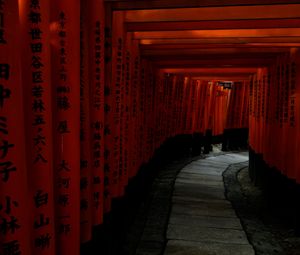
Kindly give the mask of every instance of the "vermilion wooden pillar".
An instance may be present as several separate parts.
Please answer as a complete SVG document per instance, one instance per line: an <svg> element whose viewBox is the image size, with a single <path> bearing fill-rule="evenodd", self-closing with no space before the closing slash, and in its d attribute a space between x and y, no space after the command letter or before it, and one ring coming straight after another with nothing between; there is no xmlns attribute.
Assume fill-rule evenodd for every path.
<svg viewBox="0 0 300 255"><path fill-rule="evenodd" d="M49 39L50 35L49 27L50 13L50 1L40 1L36 2L29 0L19 0L22 43L22 50L21 54L22 62L22 82L24 91L25 105L26 129L26 141L27 147L26 152L28 172L29 195L30 227L32 254L55 254L55 234L53 184L53 144L52 101L52 88Z"/></svg>
<svg viewBox="0 0 300 255"><path fill-rule="evenodd" d="M138 90L140 79L140 61L139 44L137 40L133 40L131 49L131 61L133 66L131 73L132 76L131 95L130 99L131 103L130 110L132 131L130 129L130 167L129 178L133 177L136 173L138 169L138 133L139 135L138 128L138 110L139 112L138 103L139 92Z"/></svg>
<svg viewBox="0 0 300 255"><path fill-rule="evenodd" d="M107 120L110 127L110 134L105 135L106 140L105 147L107 148L108 158L108 169L104 169L109 173L109 193L112 198L119 196L119 182L120 168L120 131L121 121L120 117L121 109L121 88L123 85L123 68L125 40L124 35L124 29L123 24L124 18L122 13L113 13L112 34L112 72L111 77L107 77L107 80L111 78L111 83L108 89L109 94L108 99L110 109Z"/></svg>
<svg viewBox="0 0 300 255"><path fill-rule="evenodd" d="M57 248L57 254L66 254L79 255L80 239L80 0L55 0L51 2L51 34L52 79L54 94L53 102L54 126L54 167L55 179L54 183L55 193Z"/></svg>
<svg viewBox="0 0 300 255"><path fill-rule="evenodd" d="M89 48L88 46L89 54L89 70L90 92L90 134L92 158L91 166L92 172L92 206L93 225L98 225L103 223L104 205L104 132L105 128L104 119L104 111L105 107L104 98L105 65L104 60L104 45L105 37L104 33L105 27L105 19L104 4L103 0L91 0L86 3L88 7L88 28Z"/></svg>
<svg viewBox="0 0 300 255"><path fill-rule="evenodd" d="M81 193L80 202L80 229L81 243L85 243L91 240L92 234L92 185L91 181L92 177L91 134L90 129L90 97L89 62L89 36L88 32L90 23L88 21L90 15L88 5L82 0L81 1L81 6L80 19L81 23L80 30L80 156L81 154L80 163L80 189Z"/></svg>
<svg viewBox="0 0 300 255"><path fill-rule="evenodd" d="M292 80L294 79L296 82L296 86L291 88L292 92L294 89L295 95L294 93L295 98L291 97L290 99L291 101L291 107L293 103L295 103L295 113L294 111L295 120L292 118L290 118L290 126L295 126L297 129L297 141L299 141L300 137L300 133L299 128L297 128L300 124L300 53L298 49L294 54L292 64ZM300 160L299 158L300 146L297 146L297 150L296 179L297 183L300 183ZM291 117L293 117L293 113L291 113ZM292 107L291 108L291 112L293 110ZM292 101L295 99L295 102L293 102Z"/></svg>
<svg viewBox="0 0 300 255"><path fill-rule="evenodd" d="M1 227L0 236L0 254L9 254L11 250L16 254L31 255L30 245L29 224L29 204L32 205L32 200L29 198L27 182L27 171L25 157L25 144L23 100L23 89L21 81L20 45L21 39L20 34L18 0L8 0L0 2L0 13L1 17L0 28L0 123L1 154L0 167L0 223Z"/></svg>
<svg viewBox="0 0 300 255"><path fill-rule="evenodd" d="M288 119L287 138L286 136L288 146L286 155L287 159L287 168L289 177L293 179L297 179L298 167L298 150L299 147L297 142L294 142L294 138L299 139L299 132L297 127L300 124L299 119L299 111L300 107L299 102L299 95L300 90L299 85L299 76L297 73L299 62L299 49L291 49L289 60L289 85L288 108Z"/></svg>
<svg viewBox="0 0 300 255"><path fill-rule="evenodd" d="M132 98L131 94L132 88L132 83L133 57L132 53L133 41L132 34L127 32L126 41L125 57L124 76L124 87L122 95L122 124L123 130L122 128L123 138L122 140L123 144L123 177L124 175L123 182L123 192L128 183L129 178L132 167L131 162L132 158L131 156L131 152L133 141L131 140L134 126L132 122L131 108L132 102Z"/></svg>

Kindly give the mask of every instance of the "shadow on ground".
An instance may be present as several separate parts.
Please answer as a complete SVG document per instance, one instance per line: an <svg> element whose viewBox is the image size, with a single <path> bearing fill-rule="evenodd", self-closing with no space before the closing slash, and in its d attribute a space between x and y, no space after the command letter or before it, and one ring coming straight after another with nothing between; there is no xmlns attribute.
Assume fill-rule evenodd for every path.
<svg viewBox="0 0 300 255"><path fill-rule="evenodd" d="M254 247L257 255L300 255L300 239L292 227L289 220L285 215L278 213L279 211L265 194L261 189L255 186L250 180L248 170L248 162L231 165L223 174L223 175L227 198L231 201L236 212L241 221L249 240Z"/></svg>

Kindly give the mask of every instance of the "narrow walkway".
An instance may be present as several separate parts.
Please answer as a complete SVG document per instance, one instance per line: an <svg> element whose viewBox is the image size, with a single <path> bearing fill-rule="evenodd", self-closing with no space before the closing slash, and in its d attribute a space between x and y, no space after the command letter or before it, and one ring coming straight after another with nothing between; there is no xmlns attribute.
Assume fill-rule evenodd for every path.
<svg viewBox="0 0 300 255"><path fill-rule="evenodd" d="M231 204L225 197L225 192L222 174L229 165L246 161L248 160L248 153L235 153L201 159L193 162L182 169L176 179L172 201L172 208L167 233L168 242L164 255L255 255L254 251L248 240L239 220L234 211Z"/></svg>

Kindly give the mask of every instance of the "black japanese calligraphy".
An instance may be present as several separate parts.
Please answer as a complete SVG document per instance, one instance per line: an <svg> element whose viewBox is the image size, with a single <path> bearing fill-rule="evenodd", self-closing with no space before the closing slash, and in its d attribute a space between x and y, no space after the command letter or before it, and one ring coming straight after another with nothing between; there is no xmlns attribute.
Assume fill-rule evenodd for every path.
<svg viewBox="0 0 300 255"><path fill-rule="evenodd" d="M45 215L44 214L40 214L40 216L36 219L34 221L34 228L36 229L46 226L50 224L50 219L49 217L45 217Z"/></svg>
<svg viewBox="0 0 300 255"><path fill-rule="evenodd" d="M35 239L35 247L40 248L43 250L50 247L50 242L52 238L50 234L48 233L46 234L44 234Z"/></svg>
<svg viewBox="0 0 300 255"><path fill-rule="evenodd" d="M3 243L3 255L21 255L20 245L18 240L14 240L9 242Z"/></svg>
<svg viewBox="0 0 300 255"><path fill-rule="evenodd" d="M48 200L49 196L48 193L43 192L42 190L38 190L35 196L34 197L35 207L38 208L48 204Z"/></svg>
<svg viewBox="0 0 300 255"><path fill-rule="evenodd" d="M67 160L62 160L59 166L58 171L64 171L69 172L70 170L70 168L67 162L65 161Z"/></svg>
<svg viewBox="0 0 300 255"><path fill-rule="evenodd" d="M37 24L41 23L42 19L41 21L41 14L40 12L32 11L31 11L29 15L29 19L32 24Z"/></svg>
<svg viewBox="0 0 300 255"><path fill-rule="evenodd" d="M20 229L21 226L19 225L18 220L16 217L12 216L11 215L9 220L8 220L5 218L0 219L0 233L4 235L9 234L7 233L13 234L17 231L16 230Z"/></svg>
<svg viewBox="0 0 300 255"><path fill-rule="evenodd" d="M10 148L12 148L16 145L13 144L10 144L8 141L4 140L3 139L2 144L0 147L0 153L2 153L0 157L2 159L6 157Z"/></svg>
<svg viewBox="0 0 300 255"><path fill-rule="evenodd" d="M0 79L2 79L9 80L10 74L10 65L8 64L0 64Z"/></svg>
<svg viewBox="0 0 300 255"><path fill-rule="evenodd" d="M6 162L0 162L0 174L2 174L2 180L3 182L7 182L8 181L10 177L10 173L12 172L16 172L17 170L18 169L14 166L13 162L9 161L4 161Z"/></svg>
<svg viewBox="0 0 300 255"><path fill-rule="evenodd" d="M5 100L10 98L11 94L11 90L9 88L5 88L4 86L0 84L0 108L3 108L4 104L4 102Z"/></svg>
<svg viewBox="0 0 300 255"><path fill-rule="evenodd" d="M68 122L66 121L60 121L58 125L58 131L61 135L62 134L70 133L70 131L68 127Z"/></svg>
<svg viewBox="0 0 300 255"><path fill-rule="evenodd" d="M14 208L18 208L19 204L17 201L13 201L10 196L6 196L5 199L5 203L0 204L0 212L3 211L4 211L5 214L10 215L12 213L12 209Z"/></svg>

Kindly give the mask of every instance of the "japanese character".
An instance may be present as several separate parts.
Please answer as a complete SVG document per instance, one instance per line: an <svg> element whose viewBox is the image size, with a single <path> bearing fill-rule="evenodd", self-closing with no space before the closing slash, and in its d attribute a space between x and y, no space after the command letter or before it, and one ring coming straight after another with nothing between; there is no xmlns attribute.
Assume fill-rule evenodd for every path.
<svg viewBox="0 0 300 255"><path fill-rule="evenodd" d="M29 20L30 22L34 24L37 24L41 22L42 21L41 18L41 13L39 12L31 11L29 15L28 14Z"/></svg>
<svg viewBox="0 0 300 255"><path fill-rule="evenodd" d="M31 45L31 49L32 53L41 53L42 52L43 44L41 43L32 43Z"/></svg>
<svg viewBox="0 0 300 255"><path fill-rule="evenodd" d="M99 192L95 192L93 193L94 207L98 209L100 205L100 193Z"/></svg>
<svg viewBox="0 0 300 255"><path fill-rule="evenodd" d="M103 128L103 124L99 121L96 121L93 125L93 127L97 130L101 130Z"/></svg>
<svg viewBox="0 0 300 255"><path fill-rule="evenodd" d="M35 115L35 119L33 125L33 126L37 126L46 124L45 119L44 121L44 116L42 115Z"/></svg>
<svg viewBox="0 0 300 255"><path fill-rule="evenodd" d="M63 82L67 81L67 74L65 72L61 72L60 75L60 80L65 81Z"/></svg>
<svg viewBox="0 0 300 255"><path fill-rule="evenodd" d="M93 180L93 184L96 185L102 184L101 183L101 178L98 176L94 176Z"/></svg>
<svg viewBox="0 0 300 255"><path fill-rule="evenodd" d="M38 133L37 135L34 139L34 145L40 145L38 144L46 145L46 141L45 143L46 137L41 135L41 132L44 130L41 128L38 129Z"/></svg>
<svg viewBox="0 0 300 255"><path fill-rule="evenodd" d="M7 135L8 134L7 125L6 123L7 119L6 117L1 116L0 119L0 132L2 132L2 133Z"/></svg>
<svg viewBox="0 0 300 255"><path fill-rule="evenodd" d="M0 64L0 78L3 79L8 80L10 75L10 65L8 64Z"/></svg>
<svg viewBox="0 0 300 255"><path fill-rule="evenodd" d="M71 231L71 225L69 224L60 224L59 229L59 234L64 234L66 235L70 233Z"/></svg>
<svg viewBox="0 0 300 255"><path fill-rule="evenodd" d="M40 1L38 0L31 0L30 7L30 8L35 9L40 9Z"/></svg>
<svg viewBox="0 0 300 255"><path fill-rule="evenodd" d="M13 241L8 242L4 243L3 244L3 255L21 255L20 246L19 242L17 241L19 240L15 240Z"/></svg>
<svg viewBox="0 0 300 255"><path fill-rule="evenodd" d="M0 12L0 28L3 28L4 26L4 13L2 12ZM2 10L1 4L3 4L3 0L0 0L0 10Z"/></svg>
<svg viewBox="0 0 300 255"><path fill-rule="evenodd" d="M29 33L31 36L32 40L41 40L42 38L41 39L41 34L43 33L40 28L34 28L32 29L31 29Z"/></svg>
<svg viewBox="0 0 300 255"><path fill-rule="evenodd" d="M108 163L107 162L104 166L104 171L105 173L109 173L110 171L110 167Z"/></svg>
<svg viewBox="0 0 300 255"><path fill-rule="evenodd" d="M2 108L4 105L4 100L10 98L11 94L11 90L6 88L5 89L3 85L0 85L0 107Z"/></svg>
<svg viewBox="0 0 300 255"><path fill-rule="evenodd" d="M81 160L80 163L80 168L83 169L88 167L88 160Z"/></svg>
<svg viewBox="0 0 300 255"><path fill-rule="evenodd" d="M99 150L95 151L93 155L95 159L96 158L101 158L101 154Z"/></svg>
<svg viewBox="0 0 300 255"><path fill-rule="evenodd" d="M101 140L101 134L99 133L95 133L93 139L96 140Z"/></svg>
<svg viewBox="0 0 300 255"><path fill-rule="evenodd" d="M4 30L2 29L0 29L0 44L6 44L7 42L4 37ZM1 16L1 12L0 14Z"/></svg>
<svg viewBox="0 0 300 255"><path fill-rule="evenodd" d="M66 37L66 32L64 31L59 31L59 37L63 38Z"/></svg>
<svg viewBox="0 0 300 255"><path fill-rule="evenodd" d="M47 234L42 235L35 239L35 247L40 248L43 250L47 248L47 250L50 246L50 241L52 237L51 236L48 232Z"/></svg>
<svg viewBox="0 0 300 255"><path fill-rule="evenodd" d="M58 204L64 207L67 207L65 206L69 205L69 194L61 194L60 196L59 194L58 200Z"/></svg>
<svg viewBox="0 0 300 255"><path fill-rule="evenodd" d="M101 68L100 67L96 67L95 71L97 72L95 73L100 73L101 72ZM100 78L100 75L97 75L97 78L99 76ZM96 48L97 48L97 47L96 46ZM99 50L100 50L100 49L99 48Z"/></svg>
<svg viewBox="0 0 300 255"><path fill-rule="evenodd" d="M43 83L43 72L41 71L35 71L37 72L32 72L32 82L35 83Z"/></svg>
<svg viewBox="0 0 300 255"><path fill-rule="evenodd" d="M48 217L46 217L46 219L44 214L40 214L38 221L36 218L34 221L34 228L36 229L46 226L50 224L50 218Z"/></svg>
<svg viewBox="0 0 300 255"><path fill-rule="evenodd" d="M82 177L80 180L80 190L84 190L87 189L88 185L88 179L86 177Z"/></svg>
<svg viewBox="0 0 300 255"><path fill-rule="evenodd" d="M63 46L60 50L60 55L61 57L65 57L66 55L66 50Z"/></svg>
<svg viewBox="0 0 300 255"><path fill-rule="evenodd" d="M106 86L105 86L104 90L104 94L105 96L109 96L111 94L111 90L110 87Z"/></svg>
<svg viewBox="0 0 300 255"><path fill-rule="evenodd" d="M107 113L111 110L111 107L107 104L105 104L104 108L104 112Z"/></svg>
<svg viewBox="0 0 300 255"><path fill-rule="evenodd" d="M69 172L70 170L70 169L67 162L65 161L67 160L62 160L59 166L58 171L61 172L59 171L64 171Z"/></svg>
<svg viewBox="0 0 300 255"><path fill-rule="evenodd" d="M70 130L68 129L68 125L67 121L60 121L58 127L58 132L61 134L70 133Z"/></svg>
<svg viewBox="0 0 300 255"><path fill-rule="evenodd" d="M37 56L33 55L35 56L32 56L32 67L36 68L34 69L39 69L44 66L41 60L42 60L41 57Z"/></svg>
<svg viewBox="0 0 300 255"><path fill-rule="evenodd" d="M43 112L45 111L44 102L40 99L38 100L34 100L32 107L33 111L36 112Z"/></svg>
<svg viewBox="0 0 300 255"><path fill-rule="evenodd" d="M0 211L5 208L4 213L8 214L7 215L11 214L12 208L13 205L16 208L18 208L19 205L17 201L13 201L12 202L11 197L7 196L4 198L6 199L5 204L6 202L5 206L2 204L0 204Z"/></svg>
<svg viewBox="0 0 300 255"><path fill-rule="evenodd" d="M105 135L110 135L111 133L111 131L109 125L105 125L104 134Z"/></svg>
<svg viewBox="0 0 300 255"><path fill-rule="evenodd" d="M36 195L34 197L35 207L38 208L48 204L48 193L43 193L43 191L42 190L38 190L36 193Z"/></svg>
<svg viewBox="0 0 300 255"><path fill-rule="evenodd" d="M64 12L62 10L59 14L59 17L60 21L64 21L65 23L66 19L66 16Z"/></svg>
<svg viewBox="0 0 300 255"><path fill-rule="evenodd" d="M58 182L58 186L59 188L63 188L67 189L69 188L71 179L69 178L59 178Z"/></svg>
<svg viewBox="0 0 300 255"><path fill-rule="evenodd" d="M89 206L88 205L88 200L86 199L81 199L80 204L80 209L86 211L87 210Z"/></svg>
<svg viewBox="0 0 300 255"><path fill-rule="evenodd" d="M100 166L100 160L98 159L96 160L95 160L93 165L95 169L96 168L99 168Z"/></svg>
<svg viewBox="0 0 300 255"><path fill-rule="evenodd" d="M85 133L84 129L80 129L80 141L84 141L85 139Z"/></svg>
<svg viewBox="0 0 300 255"><path fill-rule="evenodd" d="M64 86L59 86L61 87L57 87L57 93L69 93L70 91L70 87Z"/></svg>
<svg viewBox="0 0 300 255"><path fill-rule="evenodd" d="M10 221L6 220L8 219L2 218L2 222L0 222L0 233L3 233L1 234L6 235L8 233L14 234L16 231L17 230L21 227L18 223L18 219L16 217L12 216L11 216Z"/></svg>
<svg viewBox="0 0 300 255"><path fill-rule="evenodd" d="M32 96L36 98L40 98L42 97L44 92L44 88L40 85L36 85L32 87Z"/></svg>
<svg viewBox="0 0 300 255"><path fill-rule="evenodd" d="M6 182L8 181L10 176L9 177L10 172L16 172L17 168L13 166L13 163L9 161L5 161L7 162L0 162L0 174L3 174L2 181Z"/></svg>
<svg viewBox="0 0 300 255"><path fill-rule="evenodd" d="M12 144L9 144L9 142L5 140L1 141L4 143L2 144L4 145L0 146L0 151L2 151L2 156L0 157L1 159L5 158L8 152L9 148L12 148L16 145Z"/></svg>
<svg viewBox="0 0 300 255"><path fill-rule="evenodd" d="M110 152L110 151L106 149L104 152L104 158L107 159L109 158Z"/></svg>
<svg viewBox="0 0 300 255"><path fill-rule="evenodd" d="M70 107L69 98L65 96L63 97L58 97L57 99L57 103L58 109L63 110L68 110Z"/></svg>
<svg viewBox="0 0 300 255"><path fill-rule="evenodd" d="M48 162L42 154L43 151L41 147L38 147L38 151L35 153L37 153L36 157L34 161L34 164L39 163L37 162L42 161L42 163L46 163Z"/></svg>

